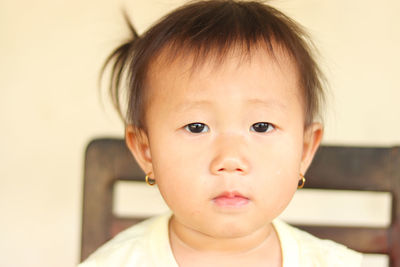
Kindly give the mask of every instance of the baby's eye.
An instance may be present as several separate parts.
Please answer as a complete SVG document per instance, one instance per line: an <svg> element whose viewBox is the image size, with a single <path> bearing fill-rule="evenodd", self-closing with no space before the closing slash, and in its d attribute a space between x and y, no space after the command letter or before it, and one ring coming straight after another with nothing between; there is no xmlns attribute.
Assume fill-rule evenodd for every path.
<svg viewBox="0 0 400 267"><path fill-rule="evenodd" d="M254 131L259 132L268 132L274 129L275 128L272 124L265 122L260 122L253 124L251 127L251 129L254 129Z"/></svg>
<svg viewBox="0 0 400 267"><path fill-rule="evenodd" d="M207 129L208 129L208 126L202 123L193 123L186 125L184 128L188 131L192 133L197 133L206 132L202 130Z"/></svg>

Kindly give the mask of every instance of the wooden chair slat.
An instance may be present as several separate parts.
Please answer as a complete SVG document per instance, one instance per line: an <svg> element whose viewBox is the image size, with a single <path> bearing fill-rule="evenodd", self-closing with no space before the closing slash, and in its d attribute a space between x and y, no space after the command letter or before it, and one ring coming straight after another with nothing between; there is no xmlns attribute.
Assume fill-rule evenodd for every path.
<svg viewBox="0 0 400 267"><path fill-rule="evenodd" d="M350 227L335 227L311 226L297 225L295 226L323 239L329 239L346 245L360 252L365 253L370 253L389 254L390 250L388 246L388 229L382 228L376 228Z"/></svg>

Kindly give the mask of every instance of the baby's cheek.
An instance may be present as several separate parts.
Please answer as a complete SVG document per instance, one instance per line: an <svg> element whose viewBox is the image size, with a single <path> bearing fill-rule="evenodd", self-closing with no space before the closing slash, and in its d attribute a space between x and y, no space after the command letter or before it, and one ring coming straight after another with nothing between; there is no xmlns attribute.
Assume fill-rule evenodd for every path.
<svg viewBox="0 0 400 267"><path fill-rule="evenodd" d="M195 171L192 171L192 167L188 159L183 162L181 157L175 157L171 155L166 154L159 158L155 167L154 165L156 173L158 173L157 181L158 187L167 204L169 204L171 208L178 203L180 205L190 202L193 197L196 193L196 180Z"/></svg>
<svg viewBox="0 0 400 267"><path fill-rule="evenodd" d="M296 187L291 183L287 182L288 179L281 179L286 182L281 182L271 183L267 184L262 187L259 187L260 190L258 196L260 197L255 200L258 208L261 211L267 216L267 220L272 220L279 216L284 210L291 201L296 190Z"/></svg>
<svg viewBox="0 0 400 267"><path fill-rule="evenodd" d="M266 213L270 215L272 219L279 215L286 207L291 200L297 188L298 174L298 157L296 157L292 154L287 154L284 149L275 151L274 155L265 155L270 160L263 162L261 162L257 169L256 178L257 176L257 181L254 185L254 190L257 191L256 195L260 198L257 202L264 208Z"/></svg>
<svg viewBox="0 0 400 267"><path fill-rule="evenodd" d="M286 133L281 138L280 142L275 143L270 152L270 156L271 166L275 166L277 172L281 171L282 174L286 172L289 175L283 177L291 177L293 172L298 172L300 165L302 150L302 145L301 138L295 134Z"/></svg>

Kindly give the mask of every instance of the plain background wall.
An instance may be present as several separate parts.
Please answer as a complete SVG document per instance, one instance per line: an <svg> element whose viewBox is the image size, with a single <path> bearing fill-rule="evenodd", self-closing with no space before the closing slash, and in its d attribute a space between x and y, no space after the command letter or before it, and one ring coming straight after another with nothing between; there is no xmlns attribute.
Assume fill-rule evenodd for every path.
<svg viewBox="0 0 400 267"><path fill-rule="evenodd" d="M155 20L182 1L154 0L111 1L99 0L78 1L42 0L0 0L0 216L0 266L21 266L38 267L48 266L69 267L75 265L79 260L83 151L89 140L97 136L122 136L123 128L117 117L105 100L100 100L97 84L98 71L104 59L113 48L127 37L128 33L119 10L122 3L126 6L135 26L142 32ZM315 38L323 56L321 61L331 83L332 93L326 125L325 143L372 145L387 145L400 144L400 81L399 76L400 48L400 2L396 0L375 1L371 0L312 0L284 1L272 2L307 27Z"/></svg>

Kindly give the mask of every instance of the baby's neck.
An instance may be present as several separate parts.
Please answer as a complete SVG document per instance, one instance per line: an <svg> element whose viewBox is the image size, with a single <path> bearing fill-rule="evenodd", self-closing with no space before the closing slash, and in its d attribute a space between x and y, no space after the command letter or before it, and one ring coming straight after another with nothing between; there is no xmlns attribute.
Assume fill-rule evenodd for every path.
<svg viewBox="0 0 400 267"><path fill-rule="evenodd" d="M186 227L178 222L172 217L169 227L171 248L179 266L211 266L210 263L216 262L225 264L218 266L242 266L247 263L250 266L281 266L282 258L279 239L271 223L246 236L234 238L215 238Z"/></svg>

